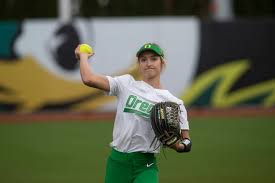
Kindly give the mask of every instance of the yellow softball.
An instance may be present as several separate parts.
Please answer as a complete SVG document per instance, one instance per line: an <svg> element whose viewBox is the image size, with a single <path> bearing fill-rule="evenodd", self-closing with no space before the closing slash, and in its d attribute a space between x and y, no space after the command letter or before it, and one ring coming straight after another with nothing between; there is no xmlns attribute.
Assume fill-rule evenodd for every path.
<svg viewBox="0 0 275 183"><path fill-rule="evenodd" d="M92 54L93 52L93 51L92 47L87 44L81 44L79 48L81 53L83 53Z"/></svg>

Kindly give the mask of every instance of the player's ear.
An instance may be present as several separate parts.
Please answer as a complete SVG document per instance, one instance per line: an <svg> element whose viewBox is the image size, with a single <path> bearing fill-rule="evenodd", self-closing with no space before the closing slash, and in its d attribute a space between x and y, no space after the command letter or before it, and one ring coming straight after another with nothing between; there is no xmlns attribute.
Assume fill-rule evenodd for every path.
<svg viewBox="0 0 275 183"><path fill-rule="evenodd" d="M162 72L164 68L165 70L166 64L166 60L162 57L160 57L161 61L161 70Z"/></svg>

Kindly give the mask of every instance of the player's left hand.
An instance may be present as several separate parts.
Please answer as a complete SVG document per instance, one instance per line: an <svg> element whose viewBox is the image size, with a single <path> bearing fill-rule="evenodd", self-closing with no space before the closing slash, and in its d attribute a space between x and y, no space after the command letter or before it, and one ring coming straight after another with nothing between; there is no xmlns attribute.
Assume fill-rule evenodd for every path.
<svg viewBox="0 0 275 183"><path fill-rule="evenodd" d="M189 152L191 151L192 143L190 139L189 138L185 138L185 139L179 141L172 146L170 147L172 148L178 152L180 153L185 152Z"/></svg>
<svg viewBox="0 0 275 183"><path fill-rule="evenodd" d="M183 152L185 147L182 143L178 142L176 143L172 146L170 147L173 149L177 151L178 152Z"/></svg>

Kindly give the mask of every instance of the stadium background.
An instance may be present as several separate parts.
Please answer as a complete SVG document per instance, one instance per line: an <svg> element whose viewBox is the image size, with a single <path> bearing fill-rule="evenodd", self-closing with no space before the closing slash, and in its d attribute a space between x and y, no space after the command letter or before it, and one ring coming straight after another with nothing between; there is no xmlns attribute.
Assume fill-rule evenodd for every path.
<svg viewBox="0 0 275 183"><path fill-rule="evenodd" d="M188 111L194 147L192 153L184 155L175 153L167 149L159 155L160 182L274 182L275 178L273 173L275 162L274 124L275 118L274 42L274 3L270 1L184 1L168 0L147 2L143 1L71 1L73 6L70 16L60 14L60 5L56 1L42 2L21 1L1 0L0 41L0 177L0 182L103 182L105 161L109 151L115 107L115 100L96 90L85 87L80 81L79 68L72 52L78 43L84 42L92 45L96 53L95 58L91 59L91 64L96 71L110 75L130 73L138 79L134 56L137 49L145 42L156 42L163 47L167 55L168 65L163 75L163 83L173 93L184 100Z"/></svg>

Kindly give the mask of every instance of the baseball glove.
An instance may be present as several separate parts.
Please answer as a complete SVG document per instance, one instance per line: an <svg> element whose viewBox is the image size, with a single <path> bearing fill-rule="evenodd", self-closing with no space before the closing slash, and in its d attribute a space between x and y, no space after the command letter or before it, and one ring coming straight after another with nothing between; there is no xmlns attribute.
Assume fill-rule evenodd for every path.
<svg viewBox="0 0 275 183"><path fill-rule="evenodd" d="M181 135L180 122L179 117L180 109L178 104L173 102L161 102L156 104L155 104L151 111L151 123L153 130L155 133L157 139L161 142L163 146L167 146L170 147L180 140L181 140Z"/></svg>

